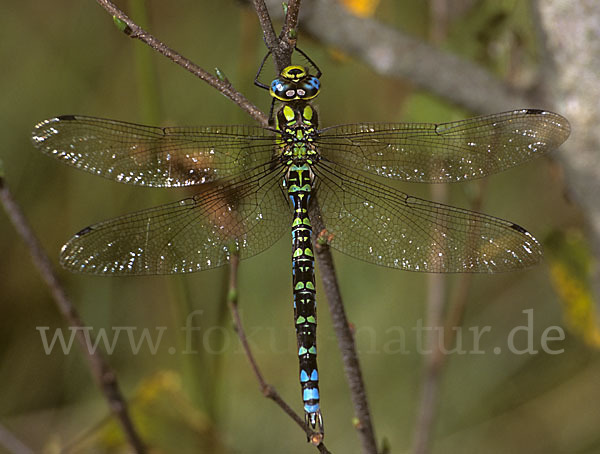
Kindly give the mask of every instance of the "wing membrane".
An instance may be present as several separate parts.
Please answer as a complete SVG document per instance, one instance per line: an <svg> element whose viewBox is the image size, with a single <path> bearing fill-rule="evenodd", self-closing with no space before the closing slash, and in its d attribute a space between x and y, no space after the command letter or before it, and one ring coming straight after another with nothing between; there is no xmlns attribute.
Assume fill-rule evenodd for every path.
<svg viewBox="0 0 600 454"><path fill-rule="evenodd" d="M251 170L242 178L221 182L192 197L180 201L141 211L96 224L84 229L70 240L61 250L61 264L71 271L99 274L124 275L162 274L194 272L220 266L226 263L236 249L242 259L254 255L269 247L288 229L289 218L284 214L290 212L287 200L281 190L282 169L275 170L269 165L263 165Z"/></svg>
<svg viewBox="0 0 600 454"><path fill-rule="evenodd" d="M570 133L569 123L564 117L551 112L528 109L483 116L461 121L441 124L416 123L362 124L341 125L323 129L318 140L319 149L324 159L384 177L413 182L455 182L478 178L510 168L556 148L566 140Z"/></svg>
<svg viewBox="0 0 600 454"><path fill-rule="evenodd" d="M275 136L273 131L259 127L234 125L198 127L170 127L162 128L91 117L69 115L53 118L42 122L35 126L32 137L35 146L45 153L53 156L74 167L123 183L156 187L168 187L197 185L236 175L244 170L271 160Z"/></svg>
<svg viewBox="0 0 600 454"><path fill-rule="evenodd" d="M314 170L318 178L317 197L326 230L332 234L331 244L333 248L352 256L375 264L412 271L437 272L500 272L526 267L538 262L542 254L540 245L535 238L522 228L508 221L478 213L417 198L354 173L339 165L321 162Z"/></svg>

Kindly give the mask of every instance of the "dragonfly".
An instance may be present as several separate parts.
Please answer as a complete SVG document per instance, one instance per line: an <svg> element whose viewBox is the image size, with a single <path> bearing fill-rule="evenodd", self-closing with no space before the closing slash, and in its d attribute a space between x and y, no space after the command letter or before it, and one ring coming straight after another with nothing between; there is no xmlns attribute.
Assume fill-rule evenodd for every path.
<svg viewBox="0 0 600 454"><path fill-rule="evenodd" d="M267 86L256 78L255 83L271 93L274 124L268 127L236 125L189 127L157 127L78 115L57 116L38 123L32 132L33 144L46 154L76 168L125 184L165 188L198 186L199 192L182 200L118 217L83 228L62 247L59 261L69 271L105 275L152 275L195 272L226 265L234 255L244 259L264 251L288 232L292 238L292 289L302 398L308 438L318 443L324 436L317 363L315 270L312 226L317 217L326 230L329 245L335 250L377 265L418 272L445 273L463 272L492 273L521 269L537 263L543 254L540 244L528 231L511 221L418 198L385 184L385 179L424 183L461 182L484 177L536 158L560 146L570 135L569 121L556 113L535 109L517 110L446 123L359 123L320 128L317 113L312 103L320 92L322 72L304 53L310 65L289 65Z"/></svg>

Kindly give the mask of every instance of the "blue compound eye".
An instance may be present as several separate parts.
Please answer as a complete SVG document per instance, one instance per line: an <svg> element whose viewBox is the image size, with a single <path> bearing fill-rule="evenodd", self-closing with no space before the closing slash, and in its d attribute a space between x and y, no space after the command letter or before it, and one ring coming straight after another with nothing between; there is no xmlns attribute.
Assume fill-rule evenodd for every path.
<svg viewBox="0 0 600 454"><path fill-rule="evenodd" d="M320 82L318 78L313 76L307 76L303 68L293 67L289 67L284 70L279 78L273 80L270 85L270 95L281 101L290 101L302 99L309 100L317 96L320 90ZM291 80L291 77L295 77L299 75L303 76L300 80L296 81Z"/></svg>
<svg viewBox="0 0 600 454"><path fill-rule="evenodd" d="M300 98L306 99L310 99L316 96L319 92L318 88L315 88L313 84L309 81L303 83L302 84L298 89L297 91Z"/></svg>
<svg viewBox="0 0 600 454"><path fill-rule="evenodd" d="M273 96L280 97L286 90L286 86L287 84L282 83L282 81L278 79L276 79L271 82L270 90Z"/></svg>
<svg viewBox="0 0 600 454"><path fill-rule="evenodd" d="M280 92L283 90L283 86L282 82L278 79L276 79L272 81L271 86L271 90L275 92Z"/></svg>

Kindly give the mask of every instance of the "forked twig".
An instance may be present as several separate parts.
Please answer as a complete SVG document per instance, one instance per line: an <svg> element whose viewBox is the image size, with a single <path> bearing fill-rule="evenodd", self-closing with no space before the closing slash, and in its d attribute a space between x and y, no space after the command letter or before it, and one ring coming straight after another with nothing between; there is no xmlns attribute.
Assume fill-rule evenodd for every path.
<svg viewBox="0 0 600 454"><path fill-rule="evenodd" d="M342 356L346 378L348 382L355 414L357 421L356 427L364 453L377 454L376 441L363 379L353 336L346 316L330 249L315 243L315 248L321 277L326 293L334 328ZM289 2L285 23L289 30L296 29L300 4L299 0ZM313 201L311 220L316 232L324 231L327 227L323 225L317 201ZM282 54L278 54L272 51L278 68L281 68L289 64L293 48L289 49L283 46ZM282 36L282 42L287 40L288 36ZM263 0L255 0L254 3L263 3Z"/></svg>
<svg viewBox="0 0 600 454"><path fill-rule="evenodd" d="M27 246L33 261L44 281L49 288L59 310L69 325L75 328L75 333L88 362L92 375L101 389L107 401L112 412L116 417L132 449L139 454L145 453L146 449L137 431L129 414L126 402L120 390L115 373L98 349L90 349L85 332L84 325L75 307L68 298L51 262L33 231L20 207L6 185L4 180L0 175L0 199L8 216L16 230ZM92 339L92 346L97 343Z"/></svg>
<svg viewBox="0 0 600 454"><path fill-rule="evenodd" d="M333 318L339 322L335 324L335 329L343 355L346 373L349 381L358 422L357 427L365 453L376 453L376 445L363 382L351 331L345 316L331 254L328 248L322 248L318 255L320 273L325 286ZM201 79L231 99L250 115L263 125L268 123L268 118L230 85L212 75L168 47L136 24L109 0L95 0L112 15L125 23L128 28L126 32L132 37L139 39ZM287 8L287 13L282 34L277 40L264 0L253 0L267 45L274 56L277 68L280 69L289 64L295 44L295 37L291 30L297 30L300 0L289 0ZM237 304L229 302L238 334L263 393L273 400L305 430L304 422L280 397L271 386L265 382L249 348L237 309ZM236 280L237 272L237 264L232 263L230 284ZM318 447L321 452L328 452L322 442Z"/></svg>
<svg viewBox="0 0 600 454"><path fill-rule="evenodd" d="M298 18L301 0L289 0L285 6L285 15L283 27L278 39L275 33L271 19L266 5L264 0L253 0L252 2L255 8L263 34L267 48L275 58L276 67L278 72L290 64L291 56L296 44Z"/></svg>

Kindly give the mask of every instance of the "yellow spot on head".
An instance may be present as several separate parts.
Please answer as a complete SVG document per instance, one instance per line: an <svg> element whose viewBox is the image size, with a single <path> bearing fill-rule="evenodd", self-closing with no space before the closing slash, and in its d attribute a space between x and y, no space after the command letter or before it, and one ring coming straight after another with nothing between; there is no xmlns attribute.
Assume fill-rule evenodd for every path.
<svg viewBox="0 0 600 454"><path fill-rule="evenodd" d="M304 67L297 65L292 65L287 67L282 70L280 76L288 80L297 81L301 79L307 75L307 71Z"/></svg>

